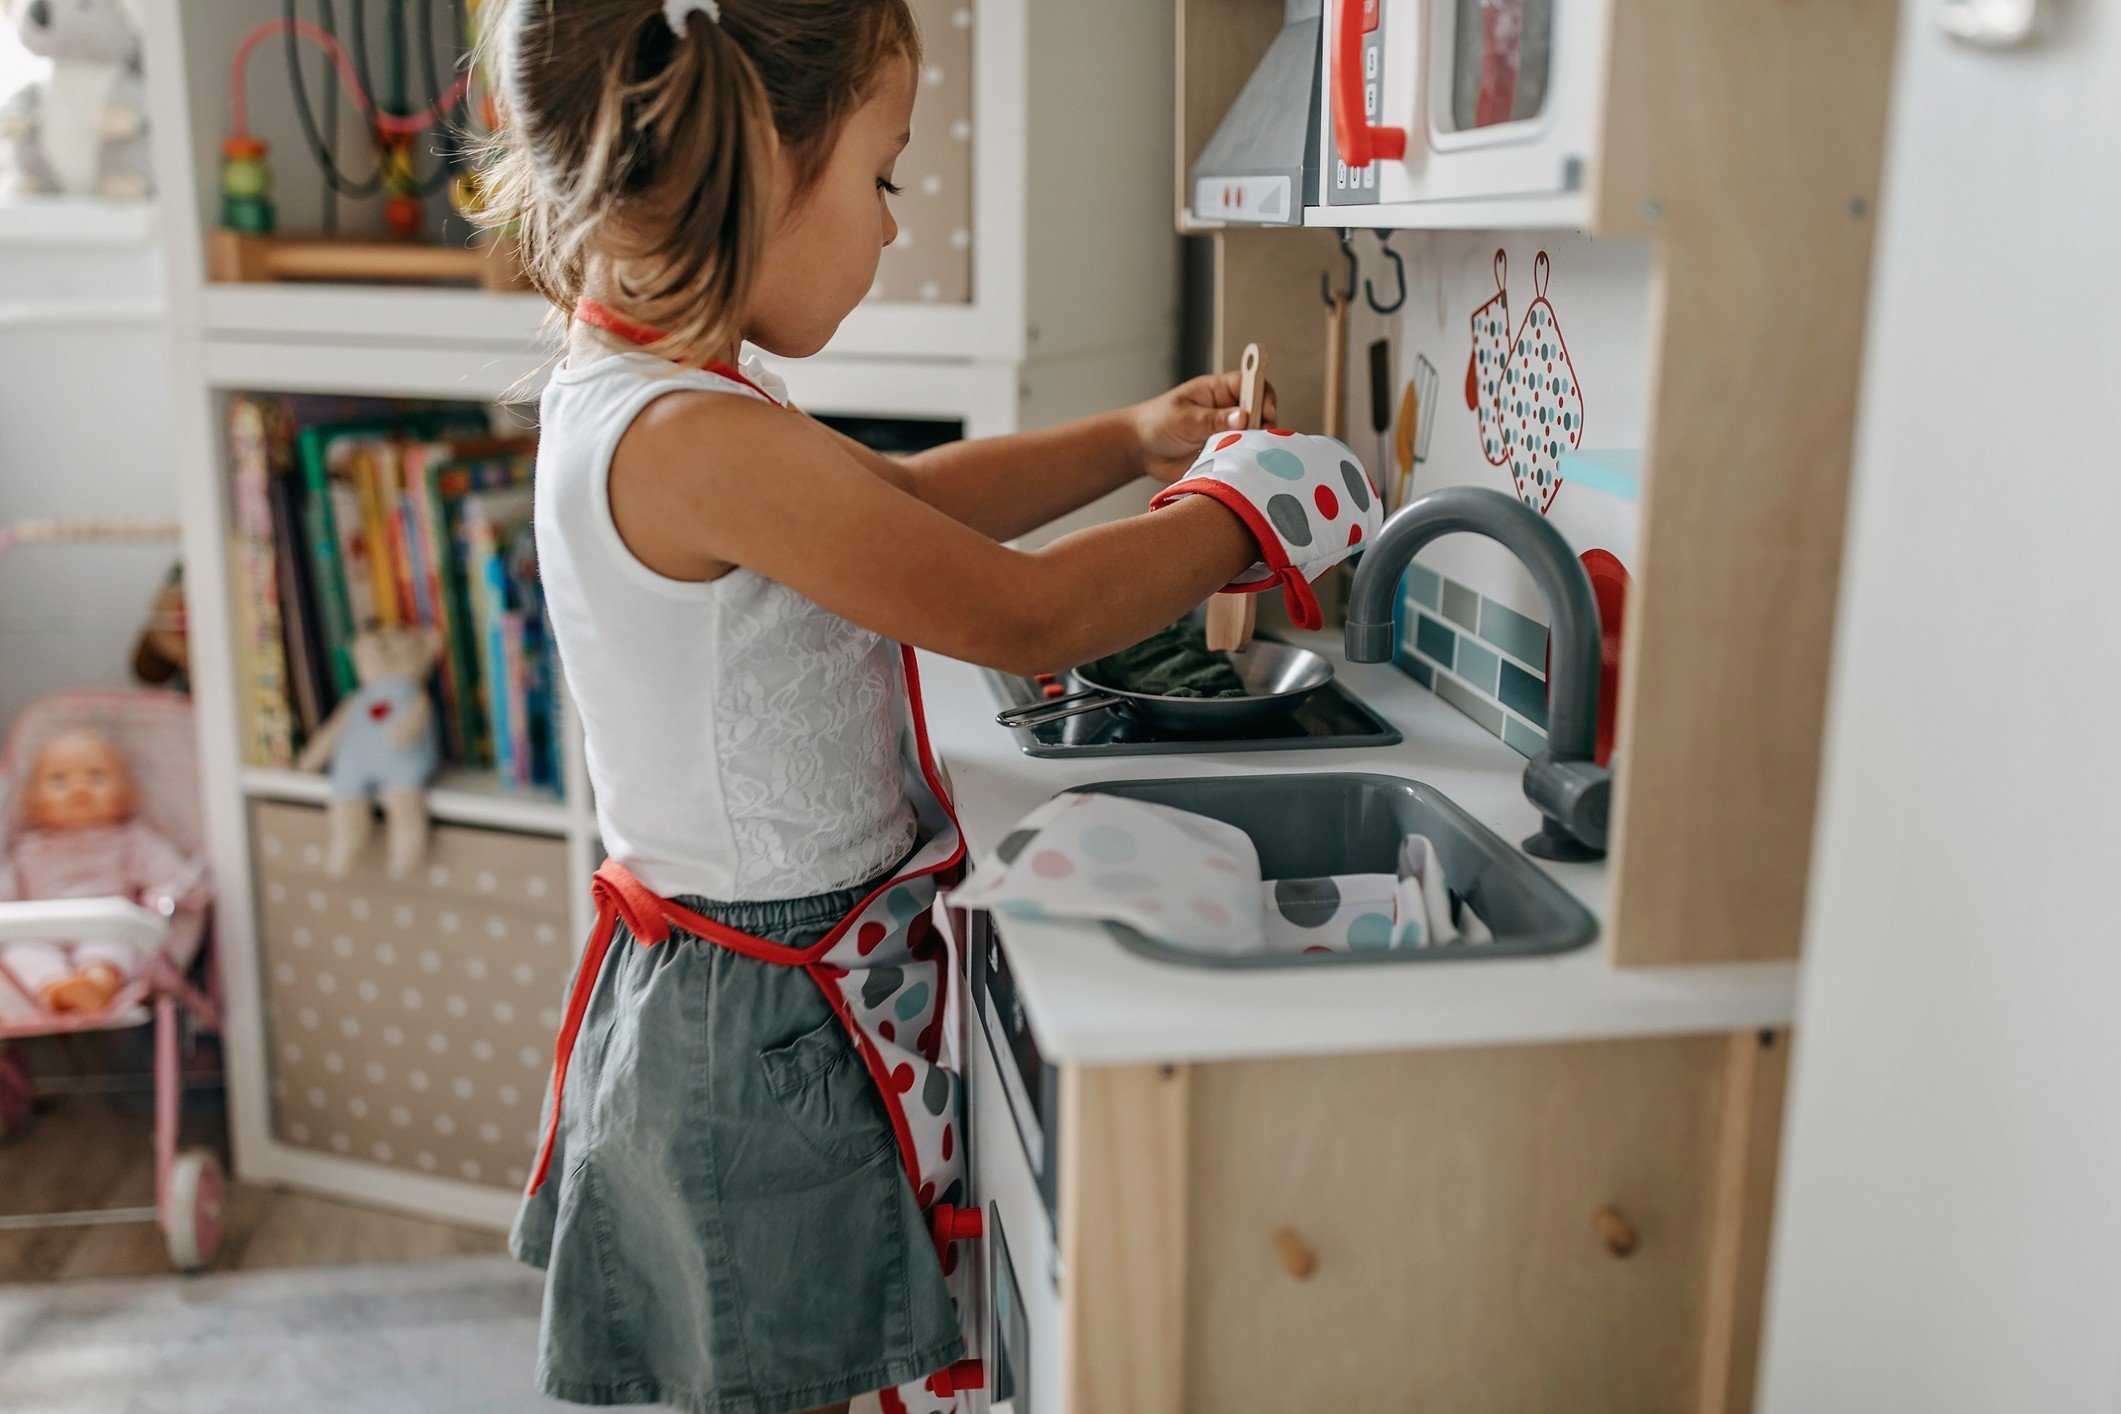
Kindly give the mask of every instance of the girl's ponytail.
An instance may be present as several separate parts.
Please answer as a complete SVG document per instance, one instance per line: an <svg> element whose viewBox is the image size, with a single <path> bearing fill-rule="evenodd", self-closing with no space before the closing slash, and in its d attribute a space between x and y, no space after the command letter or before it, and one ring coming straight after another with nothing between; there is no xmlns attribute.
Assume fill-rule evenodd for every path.
<svg viewBox="0 0 2121 1414"><path fill-rule="evenodd" d="M918 39L905 0L720 0L718 19L696 12L674 31L660 0L508 0L487 42L501 92L501 121L485 177L482 222L514 233L530 280L557 308L569 310L593 273L601 293L635 322L666 332L655 352L696 363L727 351L741 336L740 324L773 222L769 179L778 155L790 163L798 202L821 171L839 127L865 96L881 64L895 54L918 61Z"/></svg>

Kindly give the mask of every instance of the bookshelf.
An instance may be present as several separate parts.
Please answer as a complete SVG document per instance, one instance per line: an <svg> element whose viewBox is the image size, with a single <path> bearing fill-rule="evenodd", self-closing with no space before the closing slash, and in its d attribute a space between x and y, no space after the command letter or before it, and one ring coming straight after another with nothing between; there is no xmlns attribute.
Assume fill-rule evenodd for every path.
<svg viewBox="0 0 2121 1414"><path fill-rule="evenodd" d="M449 766L443 770L428 790L429 813L436 821L563 837L570 832L570 818L565 797L537 789L507 786L497 781L490 770ZM321 776L290 769L245 765L240 781L247 798L319 805L330 799L327 783Z"/></svg>
<svg viewBox="0 0 2121 1414"><path fill-rule="evenodd" d="M505 1171L416 1168L401 1145L388 1156L290 1113L306 1092L349 1104L359 1062L320 1072L315 1046L293 1057L302 1024L376 1027L347 982L369 936L351 924L304 952L301 900L314 897L367 915L440 916L434 878L344 886L302 879L301 839L329 793L321 778L245 760L236 611L242 581L229 544L235 522L227 431L230 399L242 395L327 395L492 404L535 395L548 359L546 306L534 295L439 286L220 283L208 278L207 239L219 219L220 145L227 131L229 57L244 34L283 13L279 0L176 0L145 8L145 50L177 398L166 444L142 451L170 459L178 485L192 629L193 679L224 984L231 1124L237 1176L478 1225L504 1227L517 1203ZM936 118L900 213L908 248L887 253L885 279L822 356L776 367L804 410L993 436L1152 396L1176 375L1179 256L1168 218L1172 20L1169 4L1121 0L914 0L932 49L920 104ZM558 792L506 788L491 771L447 768L428 792L441 852L464 857L536 860L538 894L557 923L520 923L578 946L592 923L588 881L601 855L578 727L562 690ZM275 143L274 174L284 228L297 232L318 198L272 44L251 67L251 126ZM492 975L553 967L552 957L468 952L462 960ZM427 1064L434 1086L490 1085L470 1064L458 1074ZM1080 103L1079 74L1100 73L1100 103ZM480 1033L432 1031L439 1045L481 1046ZM536 1076L499 1087L536 1104ZM330 973L338 990L309 988ZM531 405L508 403L528 423Z"/></svg>

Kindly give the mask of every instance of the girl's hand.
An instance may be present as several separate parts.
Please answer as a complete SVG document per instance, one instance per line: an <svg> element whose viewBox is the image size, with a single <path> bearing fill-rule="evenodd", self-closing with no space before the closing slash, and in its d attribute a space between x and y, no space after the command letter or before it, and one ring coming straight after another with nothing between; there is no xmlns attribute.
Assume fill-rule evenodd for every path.
<svg viewBox="0 0 2121 1414"><path fill-rule="evenodd" d="M1141 474L1168 484L1188 471L1209 438L1219 432L1244 429L1248 423L1239 403L1241 374L1233 371L1195 377L1162 395L1126 410L1137 440ZM1275 426L1278 400L1271 381L1263 392L1264 425Z"/></svg>

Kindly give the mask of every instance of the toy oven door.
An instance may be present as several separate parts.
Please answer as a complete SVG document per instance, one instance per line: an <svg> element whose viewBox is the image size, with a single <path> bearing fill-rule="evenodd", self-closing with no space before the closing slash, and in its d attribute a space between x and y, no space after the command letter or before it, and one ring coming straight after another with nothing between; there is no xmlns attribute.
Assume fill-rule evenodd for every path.
<svg viewBox="0 0 2121 1414"><path fill-rule="evenodd" d="M1444 204L1558 196L1582 189L1596 136L1598 93L1610 13L1607 0L1329 0L1329 27L1322 47L1325 163L1320 199L1329 211L1341 207L1351 224L1461 224ZM1396 222L1355 209L1437 202L1429 216Z"/></svg>

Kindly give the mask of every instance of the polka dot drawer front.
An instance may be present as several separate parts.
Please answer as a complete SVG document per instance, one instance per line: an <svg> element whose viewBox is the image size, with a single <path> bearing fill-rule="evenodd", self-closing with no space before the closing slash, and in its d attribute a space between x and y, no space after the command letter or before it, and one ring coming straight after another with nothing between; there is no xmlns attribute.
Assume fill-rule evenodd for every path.
<svg viewBox="0 0 2121 1414"><path fill-rule="evenodd" d="M362 858L345 880L330 880L323 871L324 813L311 807L259 802L252 815L274 1133L283 1143L417 1172L497 1187L521 1187L537 1140L537 1120L571 963L563 844L556 840L441 825L421 873L396 882L384 876L378 851Z"/></svg>
<svg viewBox="0 0 2121 1414"><path fill-rule="evenodd" d="M909 145L897 161L894 178L903 191L888 200L901 229L897 240L883 252L870 299L898 303L967 303L972 297L972 71L974 0L912 0L925 51Z"/></svg>

